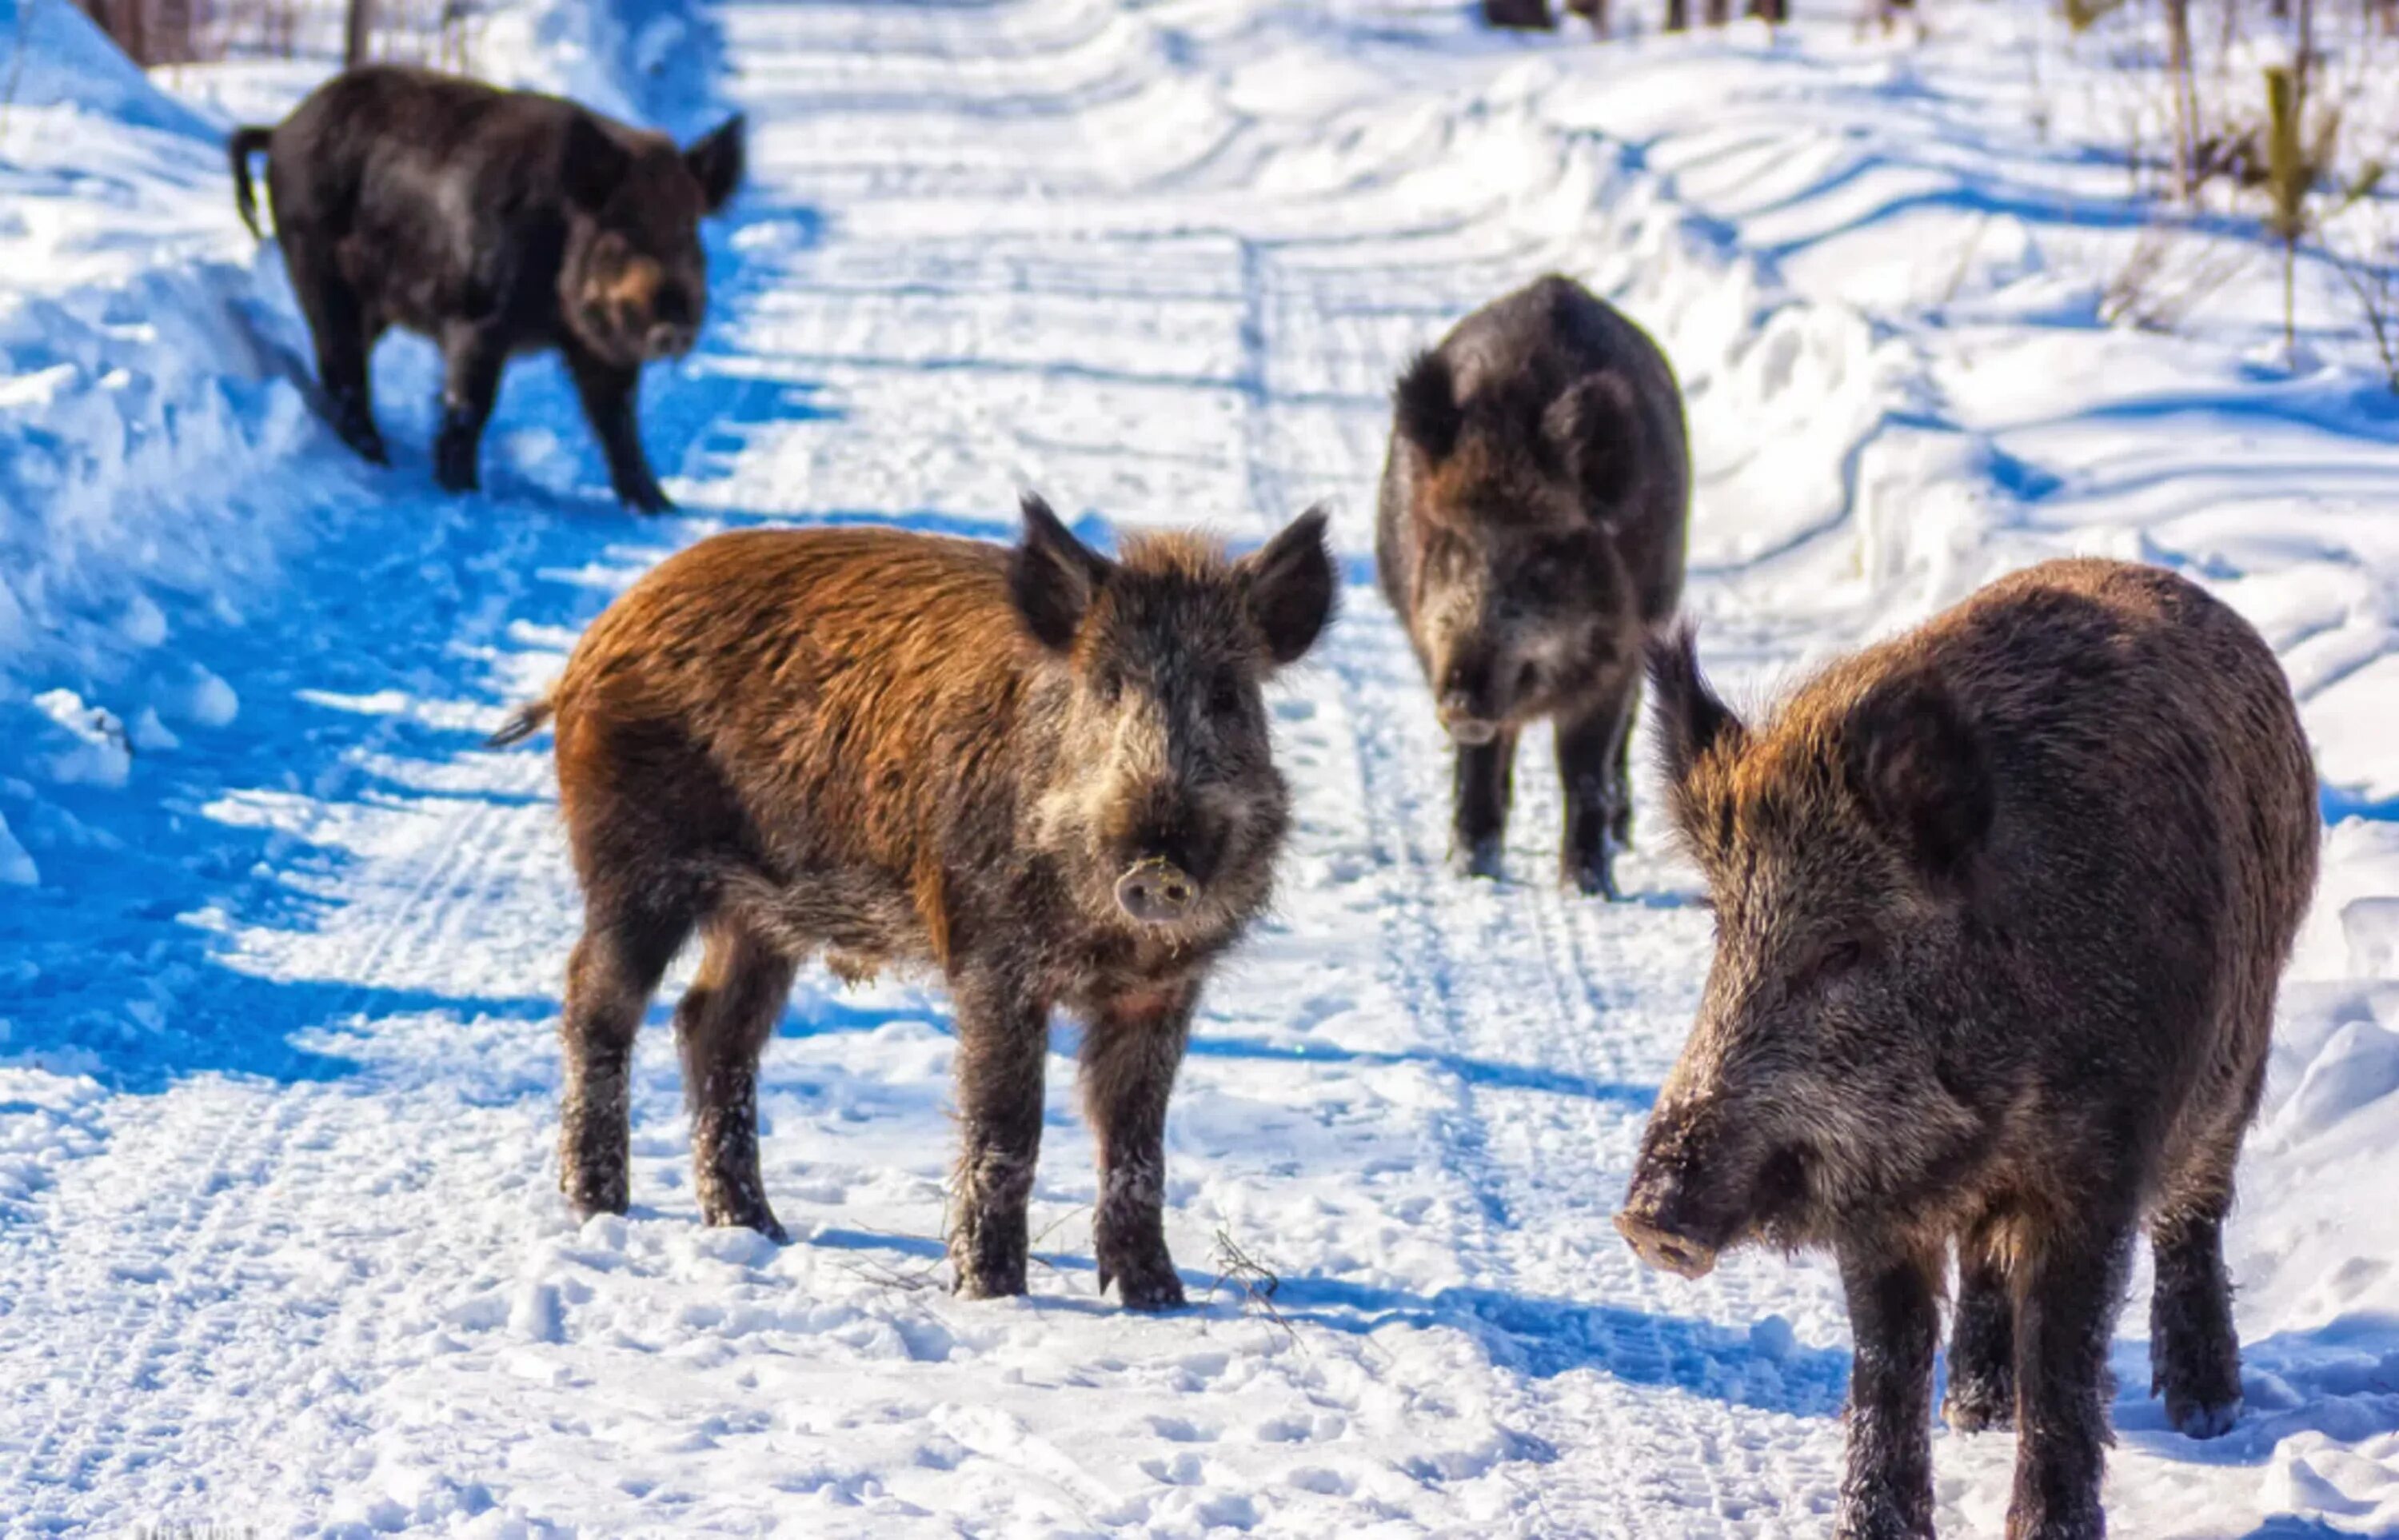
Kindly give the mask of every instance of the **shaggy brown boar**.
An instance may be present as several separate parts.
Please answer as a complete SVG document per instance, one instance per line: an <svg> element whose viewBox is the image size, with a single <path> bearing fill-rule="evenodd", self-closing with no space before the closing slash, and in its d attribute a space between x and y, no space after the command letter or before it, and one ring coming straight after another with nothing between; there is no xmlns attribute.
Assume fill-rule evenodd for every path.
<svg viewBox="0 0 2399 1540"><path fill-rule="evenodd" d="M1759 724L1743 723L1701 681L1688 634L1656 644L1651 660L1674 817L1706 876L1719 934L1698 1021L1650 1120L1619 1225L1645 1261L1695 1277L1742 1241L1833 1250L1846 1288L1856 1344L1839 1536L1917 1537L1932 1533L1929 1422L1939 1300L1953 1243L1962 1283L1950 1352L1949 1423L1965 1431L2013 1423L2020 1439L2008 1532L2013 1540L2079 1540L2105 1533L2100 1499L2109 1343L2135 1231L2146 1222L2157 1262L2150 1317L2154 1384L2175 1425L2201 1439L2230 1427L2242 1398L2221 1241L2241 1141L2257 1107L2277 984L2314 883L2318 826L2311 759L2277 659L2246 623L2188 580L2145 566L2083 559L2043 564L1997 582L1921 628L1829 668Z"/></svg>
<svg viewBox="0 0 2399 1540"><path fill-rule="evenodd" d="M393 65L350 70L319 89L278 127L238 128L229 145L238 212L258 232L248 157L264 150L281 253L313 337L332 426L368 461L386 460L370 400L369 356L385 329L396 326L430 337L444 354L443 415L434 454L438 481L452 492L477 486L480 441L510 356L556 347L564 357L622 502L647 512L669 507L640 442L637 384L646 362L682 355L693 345L707 305L707 277L698 222L725 204L742 176L745 132L738 115L686 150L562 100Z"/></svg>
<svg viewBox="0 0 2399 1540"><path fill-rule="evenodd" d="M1642 637L1676 610L1683 580L1689 473L1680 395L1667 360L1639 328L1572 281L1553 275L1472 314L1410 366L1395 389L1395 421L1380 487L1376 552L1380 587L1404 625L1455 747L1454 855L1471 874L1498 877L1518 736L1528 723L1551 719L1566 808L1563 873L1583 892L1614 895L1611 845L1630 840L1628 746L1640 678Z"/></svg>
<svg viewBox="0 0 2399 1540"><path fill-rule="evenodd" d="M637 1026L670 959L696 930L706 952L674 1020L692 1107L697 1194L706 1221L781 1235L761 1184L755 1126L755 1067L798 964L819 951L850 978L889 964L938 970L955 999L960 1131L950 1244L957 1290L975 1297L1023 1293L1050 1012L1060 1006L1085 1020L1081 1078L1102 1164L1094 1226L1100 1280L1135 1308L1171 1307L1184 1297L1162 1236L1163 1117L1201 984L1266 902L1288 819L1288 793L1272 763L1261 682L1308 651L1332 611L1336 579L1317 510L1240 561L1189 535L1134 536L1114 561L1088 549L1032 496L1017 547L878 529L742 532L711 538L663 562L609 608L580 642L550 700L525 711L495 741L524 736L553 712L562 803L587 909L566 982L562 1185L580 1213L627 1207L627 1060Z"/></svg>

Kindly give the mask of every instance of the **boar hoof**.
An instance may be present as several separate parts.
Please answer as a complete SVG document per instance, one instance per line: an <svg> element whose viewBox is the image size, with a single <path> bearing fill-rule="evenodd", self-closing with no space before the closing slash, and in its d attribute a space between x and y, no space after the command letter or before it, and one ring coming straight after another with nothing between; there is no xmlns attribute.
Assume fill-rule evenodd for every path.
<svg viewBox="0 0 2399 1540"><path fill-rule="evenodd" d="M779 1246L790 1245L793 1237L768 1209L761 1208L753 1211L731 1210L704 1213L704 1223L714 1228L744 1228L754 1231Z"/></svg>
<svg viewBox="0 0 2399 1540"><path fill-rule="evenodd" d="M2195 1440L2206 1440L2224 1436L2235 1426L2243 1407L2243 1398L2236 1393L2228 1399L2206 1400L2170 1392L2166 1398L2165 1412L2169 1423L2186 1437Z"/></svg>
<svg viewBox="0 0 2399 1540"><path fill-rule="evenodd" d="M342 441L369 463L379 466L388 466L387 451L373 422L364 410L353 404L342 404L335 407L332 425Z"/></svg>
<svg viewBox="0 0 2399 1540"><path fill-rule="evenodd" d="M988 1300L1022 1296L1027 1292L1025 1270L1022 1263L1011 1268L998 1265L975 1266L961 1263L958 1267L953 1291L959 1298L969 1300Z"/></svg>
<svg viewBox="0 0 2399 1540"><path fill-rule="evenodd" d="M629 1209L629 1195L623 1182L615 1183L562 1182L562 1186L571 1212L578 1224L599 1214L624 1215Z"/></svg>
<svg viewBox="0 0 2399 1540"><path fill-rule="evenodd" d="M1494 836L1477 840L1453 853L1453 864L1460 875L1496 881L1504 877L1504 845L1500 838Z"/></svg>
<svg viewBox="0 0 2399 1540"><path fill-rule="evenodd" d="M1122 1304L1128 1309L1155 1312L1184 1308L1186 1304L1186 1293L1170 1258L1163 1255L1132 1265L1102 1266L1098 1285L1104 1294L1113 1281Z"/></svg>
<svg viewBox="0 0 2399 1540"><path fill-rule="evenodd" d="M1611 864L1604 858L1596 862L1570 862L1565 872L1565 880L1583 896L1603 898L1610 901L1618 901L1621 896L1613 876Z"/></svg>
<svg viewBox="0 0 2399 1540"><path fill-rule="evenodd" d="M640 481L628 481L616 488L620 503L637 513L651 515L671 511L676 507L654 480L645 479Z"/></svg>
<svg viewBox="0 0 2399 1540"><path fill-rule="evenodd" d="M1964 1434L2008 1430L2013 1425L2013 1387L2003 1377L1953 1378L1943 1406L1943 1417L1952 1430Z"/></svg>
<svg viewBox="0 0 2399 1540"><path fill-rule="evenodd" d="M445 423L436 442L434 458L436 483L449 493L461 493L476 491L479 483L477 442L472 431L455 423Z"/></svg>

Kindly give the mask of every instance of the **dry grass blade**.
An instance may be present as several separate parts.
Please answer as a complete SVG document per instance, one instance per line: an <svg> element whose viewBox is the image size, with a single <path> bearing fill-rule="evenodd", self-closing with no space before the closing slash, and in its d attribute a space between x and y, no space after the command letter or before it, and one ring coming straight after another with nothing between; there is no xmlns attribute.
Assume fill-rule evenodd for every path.
<svg viewBox="0 0 2399 1540"><path fill-rule="evenodd" d="M1219 1290L1229 1285L1239 1291L1244 1315L1254 1309L1283 1332L1305 1355L1306 1345L1294 1326L1272 1303L1281 1286L1280 1276L1251 1254L1222 1227L1215 1232L1211 1258L1217 1274L1210 1288L1209 1296L1212 1302Z"/></svg>

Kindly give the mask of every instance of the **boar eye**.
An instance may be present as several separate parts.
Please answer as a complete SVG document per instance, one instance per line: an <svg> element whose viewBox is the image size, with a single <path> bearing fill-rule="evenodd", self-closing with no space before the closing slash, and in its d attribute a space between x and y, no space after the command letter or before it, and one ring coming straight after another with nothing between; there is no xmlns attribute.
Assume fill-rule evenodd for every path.
<svg viewBox="0 0 2399 1540"><path fill-rule="evenodd" d="M1241 682L1238 677L1230 673L1217 675L1212 685L1208 709L1213 716L1231 716L1240 713L1245 704Z"/></svg>
<svg viewBox="0 0 2399 1540"><path fill-rule="evenodd" d="M1121 696L1125 682L1123 671L1114 664L1104 664L1095 670L1091 678L1091 687L1095 696L1104 704L1114 704Z"/></svg>
<svg viewBox="0 0 2399 1540"><path fill-rule="evenodd" d="M1820 954L1813 973L1819 978L1833 978L1855 968L1865 960L1868 949L1864 939L1855 937L1843 937L1828 944Z"/></svg>

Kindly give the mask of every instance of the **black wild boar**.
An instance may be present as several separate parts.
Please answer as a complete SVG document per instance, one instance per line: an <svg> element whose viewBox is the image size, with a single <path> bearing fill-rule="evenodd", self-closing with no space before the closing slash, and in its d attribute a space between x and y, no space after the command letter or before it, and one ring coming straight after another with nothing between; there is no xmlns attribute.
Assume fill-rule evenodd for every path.
<svg viewBox="0 0 2399 1540"><path fill-rule="evenodd" d="M1699 1019L1647 1129L1620 1226L1645 1261L1695 1277L1736 1243L1831 1248L1846 1286L1856 1344L1839 1536L1918 1537L1932 1533L1929 1418L1940 1294L1953 1245L1961 1275L1945 1414L1962 1431L2013 1423L2019 1434L2011 1540L2100 1536L2108 1347L2135 1230L2146 1223L2157 1263L2150 1318L2154 1385L2173 1424L2197 1439L2230 1428L2242 1398L2221 1240L2239 1149L2261 1090L2277 983L2313 887L2318 831L2315 777L2291 696L2272 652L2239 616L2187 580L2149 567L2083 559L2046 563L1999 581L1921 628L1829 668L1763 723L1744 724L1701 681L1688 634L1654 644L1651 665L1674 818L1713 895L1719 938Z"/></svg>
<svg viewBox="0 0 2399 1540"><path fill-rule="evenodd" d="M272 207L291 286L311 329L333 427L368 461L386 460L370 400L369 358L383 331L394 325L431 338L444 353L443 417L434 454L439 482L454 492L477 486L480 440L511 355L556 347L564 357L622 502L647 512L669 507L639 440L636 404L643 366L689 350L707 309L707 276L698 222L725 204L743 174L744 128L737 115L686 150L567 101L395 65L350 70L319 89L278 127L237 128L229 146L238 212L258 232L248 157L265 151Z"/></svg>
<svg viewBox="0 0 2399 1540"><path fill-rule="evenodd" d="M1566 806L1563 872L1584 892L1614 895L1611 844L1629 842L1631 804L1626 763L1646 633L1675 612L1683 581L1690 475L1680 394L1667 359L1638 327L1571 280L1552 275L1477 311L1411 364L1395 389L1395 421L1379 491L1376 552L1380 588L1404 624L1456 747L1454 852L1471 874L1499 876L1517 737L1525 724L1551 718Z"/></svg>
<svg viewBox="0 0 2399 1540"><path fill-rule="evenodd" d="M1023 1292L1049 1018L1054 1006L1084 1019L1083 1086L1103 1166L1094 1225L1100 1277L1130 1306L1161 1309L1184 1298L1162 1236L1163 1116L1202 983L1266 902L1288 820L1288 793L1272 763L1261 682L1308 651L1331 613L1336 583L1319 510L1304 515L1258 552L1237 561L1189 535L1138 535L1112 561L1081 546L1037 498L1025 498L1023 544L1006 547L880 529L743 532L712 537L668 560L617 600L581 641L551 698L522 714L495 741L522 736L554 713L561 799L587 909L566 982L562 1185L577 1211L623 1211L627 1202L627 1058L646 1005L671 958L696 930L706 952L675 1020L694 1114L696 1189L706 1221L781 1235L761 1185L755 1123L755 1067L798 964L820 951L847 978L889 964L939 970L956 1002L960 1129L950 1243L959 1291L977 1297Z"/></svg>

